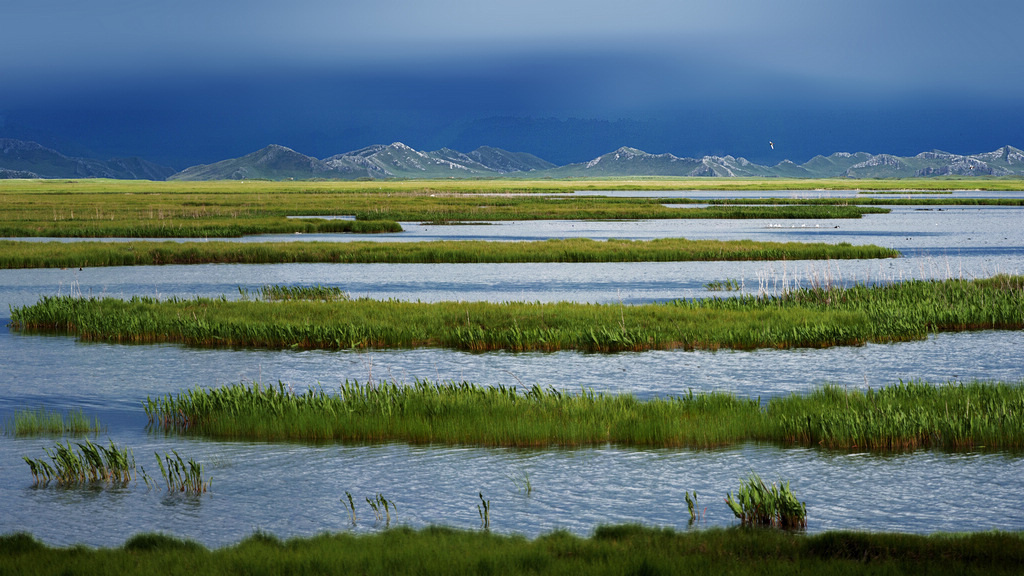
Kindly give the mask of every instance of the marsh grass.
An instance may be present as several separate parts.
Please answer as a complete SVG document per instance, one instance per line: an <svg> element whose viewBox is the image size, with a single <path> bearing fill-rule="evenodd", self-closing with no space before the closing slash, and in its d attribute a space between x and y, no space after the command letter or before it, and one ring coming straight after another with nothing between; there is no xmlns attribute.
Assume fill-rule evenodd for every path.
<svg viewBox="0 0 1024 576"><path fill-rule="evenodd" d="M49 410L44 407L36 409L22 409L16 410L13 416L5 419L4 428L6 434L13 436L57 435L70 435L77 436L98 434L104 429L101 425L98 418L89 419L80 409L70 409L65 413Z"/></svg>
<svg viewBox="0 0 1024 576"><path fill-rule="evenodd" d="M263 286L251 292L245 288L239 287L240 298L244 301L255 300L270 301L290 301L295 300L327 302L345 300L350 300L349 294L338 286L322 286L318 284L314 286L291 286L269 285Z"/></svg>
<svg viewBox="0 0 1024 576"><path fill-rule="evenodd" d="M583 238L522 242L474 241L387 242L275 242L271 243L207 242L29 242L0 240L0 268L86 267L221 263L254 264L312 262L339 263L512 263L535 262L616 262L817 260L892 258L900 256L898 251L871 245L855 246L845 243L834 244L818 243L691 240L680 238L599 241Z"/></svg>
<svg viewBox="0 0 1024 576"><path fill-rule="evenodd" d="M806 505L797 499L791 490L789 482L767 484L755 473L751 473L747 480L742 483L735 496L730 491L727 495L726 502L736 517L740 519L743 525L780 528L790 530L806 529Z"/></svg>
<svg viewBox="0 0 1024 576"><path fill-rule="evenodd" d="M808 394L774 398L766 402L715 392L639 400L631 395L612 395L583 390L574 393L548 388L486 387L464 382L434 382L417 380L413 384L344 382L336 395L317 388L298 395L279 382L276 387L242 383L216 388L194 388L177 394L147 399L143 407L152 426L165 431L221 439L277 441L407 442L519 447L616 445L707 448L746 442L768 442L786 446L815 446L843 450L898 451L918 449L959 449L1024 450L1024 383L899 383L875 390L853 391L827 385Z"/></svg>
<svg viewBox="0 0 1024 576"><path fill-rule="evenodd" d="M735 349L819 347L914 340L942 331L1024 328L1024 276L999 276L980 280L910 281L886 285L839 288L825 284L791 290L781 295L750 295L625 306L619 304L446 302L432 303L356 299L321 302L294 300L283 302L229 301L225 298L167 299L133 297L128 301L112 298L43 297L36 304L12 308L10 326L14 331L75 334L83 340L141 344L176 341L190 346L347 349L434 347L468 350L550 351L571 349L592 352L637 351L655 349Z"/></svg>
<svg viewBox="0 0 1024 576"><path fill-rule="evenodd" d="M23 455L23 460L27 463L33 476L34 486L45 487L52 481L58 486L65 488L97 483L115 486L125 486L130 483L135 473L135 459L129 448L119 448L112 440L108 447L85 440L84 444L78 441L73 448L70 441L62 444L58 441L52 449L45 449L47 458L31 459Z"/></svg>
<svg viewBox="0 0 1024 576"><path fill-rule="evenodd" d="M776 218L857 218L878 208L846 206L717 206L679 210L666 207L658 199L636 198L566 197L555 199L531 192L564 192L589 185L584 182L484 182L348 183L212 182L204 183L91 180L87 181L0 181L0 236L180 238L216 238L271 233L399 232L399 221L448 222L547 219L725 218L771 217ZM355 220L293 218L289 216L328 216L340 214L355 215ZM495 194L481 197L480 192Z"/></svg>
<svg viewBox="0 0 1024 576"><path fill-rule="evenodd" d="M202 464L190 458L186 462L175 449L172 454L164 454L162 459L159 453L155 455L162 478L165 482L168 492L182 493L195 495L199 495L208 491L212 479L203 477Z"/></svg>
<svg viewBox="0 0 1024 576"><path fill-rule="evenodd" d="M51 547L24 533L0 535L0 562L11 574L117 574L123 576L186 572L194 576L210 574L365 574L369 575L456 574L580 574L597 575L648 574L958 574L1019 574L1024 560L1024 540L1019 533L993 532L922 535L848 532L827 532L822 534L738 528L677 531L673 529L632 525L600 526L587 538L556 530L532 539L488 531L430 527L417 530L403 527L370 534L336 533L282 540L261 531L237 543L212 551L194 542L160 534L139 534L117 548Z"/></svg>
<svg viewBox="0 0 1024 576"><path fill-rule="evenodd" d="M729 279L722 281L712 281L705 284L705 288L710 291L738 291L742 290L742 286L740 282L734 279Z"/></svg>

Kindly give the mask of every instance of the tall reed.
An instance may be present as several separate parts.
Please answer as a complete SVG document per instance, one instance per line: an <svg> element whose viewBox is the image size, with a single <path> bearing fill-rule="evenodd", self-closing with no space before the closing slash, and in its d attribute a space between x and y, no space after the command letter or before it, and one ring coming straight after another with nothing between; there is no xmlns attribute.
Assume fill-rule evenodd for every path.
<svg viewBox="0 0 1024 576"><path fill-rule="evenodd" d="M164 454L163 458L156 452L155 456L162 476L169 492L179 492L197 495L207 492L211 482L211 478L203 478L202 465L191 458L186 461L179 455L177 451L173 450L172 455Z"/></svg>
<svg viewBox="0 0 1024 576"><path fill-rule="evenodd" d="M774 527L791 530L806 528L806 505L798 500L791 491L789 482L780 481L777 486L774 482L769 486L755 473L751 473L746 482L742 483L735 496L730 491L727 495L726 502L735 515L744 525Z"/></svg>
<svg viewBox="0 0 1024 576"><path fill-rule="evenodd" d="M63 444L59 442L51 449L44 449L48 460L41 458L33 460L23 455L23 459L30 468L35 486L45 486L54 480L59 487L70 487L93 483L102 483L118 486L127 485L133 478L135 471L135 461L130 449L117 447L112 440L108 447L85 440L84 444L79 442L75 443L78 448L73 448L70 441Z"/></svg>

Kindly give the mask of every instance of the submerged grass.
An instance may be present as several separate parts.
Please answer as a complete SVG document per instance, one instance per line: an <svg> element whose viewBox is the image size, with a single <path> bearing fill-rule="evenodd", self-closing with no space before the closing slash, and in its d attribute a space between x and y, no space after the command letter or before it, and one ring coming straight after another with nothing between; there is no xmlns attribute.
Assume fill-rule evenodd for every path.
<svg viewBox="0 0 1024 576"><path fill-rule="evenodd" d="M32 305L12 308L10 325L15 331L77 334L81 339L126 343L177 342L193 346L345 349L349 348L440 347L467 350L549 351L570 349L598 352L658 349L735 349L817 347L914 340L939 331L1024 328L1024 277L999 275L990 279L900 282L888 285L842 288L822 286L792 290L778 296L745 296L627 306L621 304L444 302L430 303L358 299L317 302L294 300L285 302L229 301L225 298L168 299L134 297L127 301L113 298L44 297Z"/></svg>
<svg viewBox="0 0 1024 576"><path fill-rule="evenodd" d="M632 395L610 395L583 390L575 394L550 388L485 387L465 382L417 381L411 384L344 382L336 394L318 388L297 395L283 385L238 384L216 388L196 388L173 395L147 399L143 406L152 426L171 432L215 438L272 441L337 441L368 442L389 441L517 447L612 445L709 448L749 441L774 443L786 446L821 446L833 449L887 451L932 448L950 450L975 449L1024 450L1024 383L901 383L865 392L826 386L807 394L772 399L763 405L759 399L741 399L719 391L640 401Z"/></svg>
<svg viewBox="0 0 1024 576"><path fill-rule="evenodd" d="M848 243L832 244L819 243L688 240L683 237L642 241L622 240L559 239L531 242L443 241L405 243L379 242L288 242L262 243L214 242L195 243L142 241L130 242L44 242L0 241L0 268L82 267L222 263L260 264L265 263L319 262L338 263L475 263L709 261L855 259L899 257L899 251L873 246L853 246Z"/></svg>
<svg viewBox="0 0 1024 576"><path fill-rule="evenodd" d="M0 562L9 572L26 576L57 574L193 574L370 574L591 574L595 575L650 574L1018 574L1024 561L1024 539L1017 533L936 534L930 536L849 532L829 532L818 535L742 528L677 531L670 528L621 525L598 527L588 539L559 530L530 540L521 536L437 527L415 530L404 527L372 534L328 533L283 541L262 531L232 546L210 550L196 543L161 534L139 534L119 548L49 547L24 532L0 537Z"/></svg>

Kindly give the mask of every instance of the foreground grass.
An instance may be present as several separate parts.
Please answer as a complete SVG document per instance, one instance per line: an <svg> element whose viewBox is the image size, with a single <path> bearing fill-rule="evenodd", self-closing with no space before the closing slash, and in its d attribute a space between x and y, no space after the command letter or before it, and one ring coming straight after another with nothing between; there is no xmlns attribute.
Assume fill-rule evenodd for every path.
<svg viewBox="0 0 1024 576"><path fill-rule="evenodd" d="M536 387L520 391L513 387L483 387L464 382L436 383L418 381L408 386L384 382L364 385L346 382L336 395L320 389L297 395L287 392L282 383L276 388L241 384L211 389L199 388L146 401L145 408L151 423L160 429L223 440L376 442L389 441L519 447L604 445L707 448L747 442L770 442L785 446L818 446L846 450L897 451L923 448L1017 450L1024 448L1024 384L988 383L951 384L903 383L865 392L826 386L809 394L775 398L762 405L758 399L740 399L728 393L700 393L641 401L632 396L566 392Z"/></svg>
<svg viewBox="0 0 1024 576"><path fill-rule="evenodd" d="M1001 276L978 280L911 281L873 287L860 285L849 288L816 287L790 291L780 296L747 296L625 306L620 304L447 302L431 303L357 299L326 302L295 301L271 302L200 298L163 300L135 297L127 301L113 298L44 297L35 304L11 309L11 326L14 330L75 334L84 340L130 343L176 342L194 346L313 349L435 347L469 350L555 351L568 349L598 352L658 349L735 349L817 347L914 340L941 331L1024 328L1024 276Z"/></svg>
<svg viewBox="0 0 1024 576"><path fill-rule="evenodd" d="M421 529L399 528L368 535L337 533L285 540L259 532L232 546L211 550L193 542L159 534L139 534L115 549L50 548L24 533L0 537L0 573L26 575L73 574L180 574L194 576L205 574L388 574L616 574L1018 574L1024 561L1024 539L1017 533L938 534L930 536L836 532L812 535L760 529L710 529L685 532L633 525L601 526L587 539L560 530L534 539L437 527Z"/></svg>
<svg viewBox="0 0 1024 576"><path fill-rule="evenodd" d="M746 260L810 260L899 257L899 251L873 246L853 246L847 243L835 245L822 243L815 244L739 241L692 240L673 238L644 241L617 240L559 239L536 242L443 241L407 243L375 242L285 242L263 243L213 242L25 242L0 240L0 268L33 268L221 263L255 264L305 262L353 263L502 263L525 262L624 262Z"/></svg>

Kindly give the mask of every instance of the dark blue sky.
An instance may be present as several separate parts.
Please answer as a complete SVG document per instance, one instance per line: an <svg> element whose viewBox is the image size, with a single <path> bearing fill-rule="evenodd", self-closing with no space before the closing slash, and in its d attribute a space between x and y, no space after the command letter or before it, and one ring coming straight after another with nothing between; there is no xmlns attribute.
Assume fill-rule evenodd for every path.
<svg viewBox="0 0 1024 576"><path fill-rule="evenodd" d="M447 146L466 151L484 144L535 154L557 163L587 160L623 145L684 156L731 154L770 164L840 151L909 154L937 148L959 153L990 151L1006 144L1024 146L1024 44L1018 27L1024 22L1024 3L1014 0L936 1L704 0L689 1L519 0L515 2L382 0L354 3L321 0L140 2L136 0L39 0L19 2L1 0L5 49L0 52L0 136L34 139L68 153L101 157L138 155L179 168L241 155L275 142L319 158L376 143L400 141L422 150Z"/></svg>

